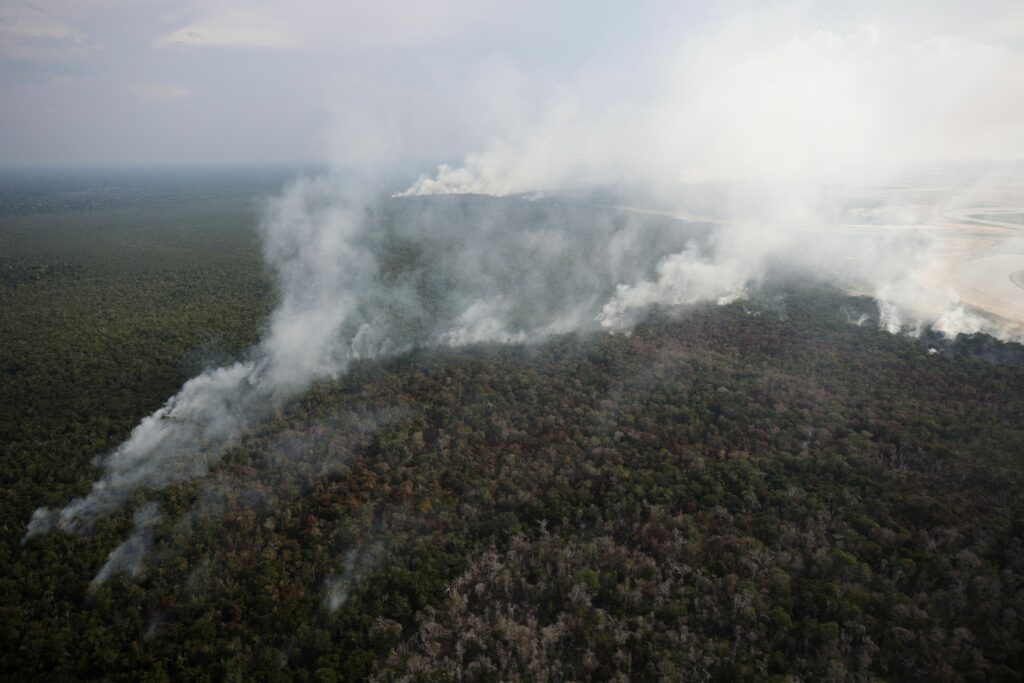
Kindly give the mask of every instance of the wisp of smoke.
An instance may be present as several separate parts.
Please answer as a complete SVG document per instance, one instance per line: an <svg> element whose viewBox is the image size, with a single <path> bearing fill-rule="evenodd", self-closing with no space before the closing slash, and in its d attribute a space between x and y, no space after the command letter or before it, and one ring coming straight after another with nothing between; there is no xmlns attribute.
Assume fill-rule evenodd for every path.
<svg viewBox="0 0 1024 683"><path fill-rule="evenodd" d="M153 528L160 520L161 516L158 504L150 502L145 505L135 512L133 519L134 528L131 534L124 542L109 553L107 560L92 582L91 587L94 590L116 573L127 573L132 576L138 576L142 569L143 558L152 544Z"/></svg>
<svg viewBox="0 0 1024 683"><path fill-rule="evenodd" d="M343 606L348 599L353 585L359 582L361 578L372 570L380 560L384 551L381 545L376 543L366 547L358 547L347 552L344 559L344 566L341 574L328 577L326 581L326 594L324 602L324 606L329 612L333 612Z"/></svg>

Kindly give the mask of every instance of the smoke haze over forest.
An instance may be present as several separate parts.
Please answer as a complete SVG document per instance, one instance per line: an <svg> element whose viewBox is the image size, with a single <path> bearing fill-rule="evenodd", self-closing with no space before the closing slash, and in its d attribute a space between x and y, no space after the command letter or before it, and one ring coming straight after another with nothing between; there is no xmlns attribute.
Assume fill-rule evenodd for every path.
<svg viewBox="0 0 1024 683"><path fill-rule="evenodd" d="M640 680L1022 680L1024 665L1024 7L1020 0L565 2L357 0L11 0L0 3L0 560L0 678L14 680Z"/></svg>
<svg viewBox="0 0 1024 683"><path fill-rule="evenodd" d="M998 212L1023 206L1024 80L1023 12L1016 3L993 3L966 16L952 5L937 24L927 3L907 4L891 12L881 3L831 15L801 3L654 5L589 13L582 5L505 7L514 20L506 27L501 11L447 3L429 14L412 3L369 6L300 3L325 25L262 4L163 4L148 45L84 27L93 16L65 3L6 5L3 39L8 101L0 148L13 163L180 161L317 158L335 170L291 182L265 206L260 230L265 260L276 281L278 298L262 339L242 360L203 371L136 427L127 441L100 461L104 472L87 495L58 510L39 508L29 524L28 537L54 529L86 531L143 487L158 489L203 475L242 434L315 381L343 374L353 361L438 346L536 342L561 333L608 331L626 334L652 311L748 298L773 272L824 281L877 300L876 324L892 332L988 333L1002 339L1021 340L1021 318L986 314L942 278L952 249L943 228L970 220L962 211L988 205ZM146 507L136 517L136 530L96 577L133 568L158 510ZM998 234L976 257L1024 252L1019 236ZM162 77L143 81L118 59L141 51ZM288 95L276 93L293 71L301 75ZM94 16L136 11L112 2ZM259 82L235 71L248 58ZM546 29L525 37L534 21ZM86 96L90 108L69 106ZM204 78L188 67L203 63Z"/></svg>

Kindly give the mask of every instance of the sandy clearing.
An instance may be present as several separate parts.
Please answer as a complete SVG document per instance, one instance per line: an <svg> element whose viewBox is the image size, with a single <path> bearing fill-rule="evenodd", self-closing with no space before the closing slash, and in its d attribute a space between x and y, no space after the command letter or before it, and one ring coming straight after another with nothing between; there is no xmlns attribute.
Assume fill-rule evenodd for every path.
<svg viewBox="0 0 1024 683"><path fill-rule="evenodd" d="M972 259L958 264L953 271L960 285L983 293L1003 310L1017 311L1020 318L1024 318L1024 286L1014 281L1014 275L1024 272L1024 254L1011 254L999 254Z"/></svg>

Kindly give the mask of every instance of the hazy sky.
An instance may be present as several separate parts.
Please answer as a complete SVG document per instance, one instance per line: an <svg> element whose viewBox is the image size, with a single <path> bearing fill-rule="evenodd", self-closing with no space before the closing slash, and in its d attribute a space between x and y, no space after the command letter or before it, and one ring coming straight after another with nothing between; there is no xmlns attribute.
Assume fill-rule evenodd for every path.
<svg viewBox="0 0 1024 683"><path fill-rule="evenodd" d="M915 144L900 152L910 158L1019 158L1024 156L1024 2L757 2L431 1L205 0L0 0L0 165L308 161L360 164L371 160L419 165L448 161L458 165L474 150L493 149L496 142L537 145L537 135L565 135L568 128L607 132L610 126L655 126L662 134L678 116L692 133L673 139L672 153L685 154L713 113L691 116L697 99L728 109L742 106L744 91L762 80L742 64L775 64L771 92L755 96L755 118L777 139L772 116L805 125L772 97L807 112L806 102L831 101L824 123L834 133L848 123L838 111L886 119L886 132L871 140L887 146L928 118ZM823 73L790 72L794 50L825 65ZM734 114L730 137L753 124ZM763 151L759 143L740 147L743 154ZM621 145L650 144L652 140L627 138ZM720 70L731 87L715 89ZM562 116L566 108L593 113ZM550 126L559 115L568 125ZM877 125L860 132L872 137Z"/></svg>

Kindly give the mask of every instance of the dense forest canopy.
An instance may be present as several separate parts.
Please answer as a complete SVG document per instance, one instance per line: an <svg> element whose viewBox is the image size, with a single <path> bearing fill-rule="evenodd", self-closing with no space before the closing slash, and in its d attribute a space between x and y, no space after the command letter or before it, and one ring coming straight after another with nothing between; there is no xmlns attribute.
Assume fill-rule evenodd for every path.
<svg viewBox="0 0 1024 683"><path fill-rule="evenodd" d="M81 496L96 478L95 457L108 452L198 369L239 357L256 342L276 294L261 261L256 231L260 194L280 178L206 181L198 185L109 183L100 189L71 184L60 191L9 185L0 204L0 465L2 675L9 680L545 680L848 680L1020 680L1024 671L1024 350L988 338L891 335L877 329L874 303L822 285L778 279L749 300L657 313L630 334L560 335L538 344L416 350L387 360L357 362L344 377L321 381L245 434L207 476L157 491L140 490L124 510L102 519L90 535L49 534L21 542L32 510ZM97 580L110 555L152 501L163 510L109 575Z"/></svg>

